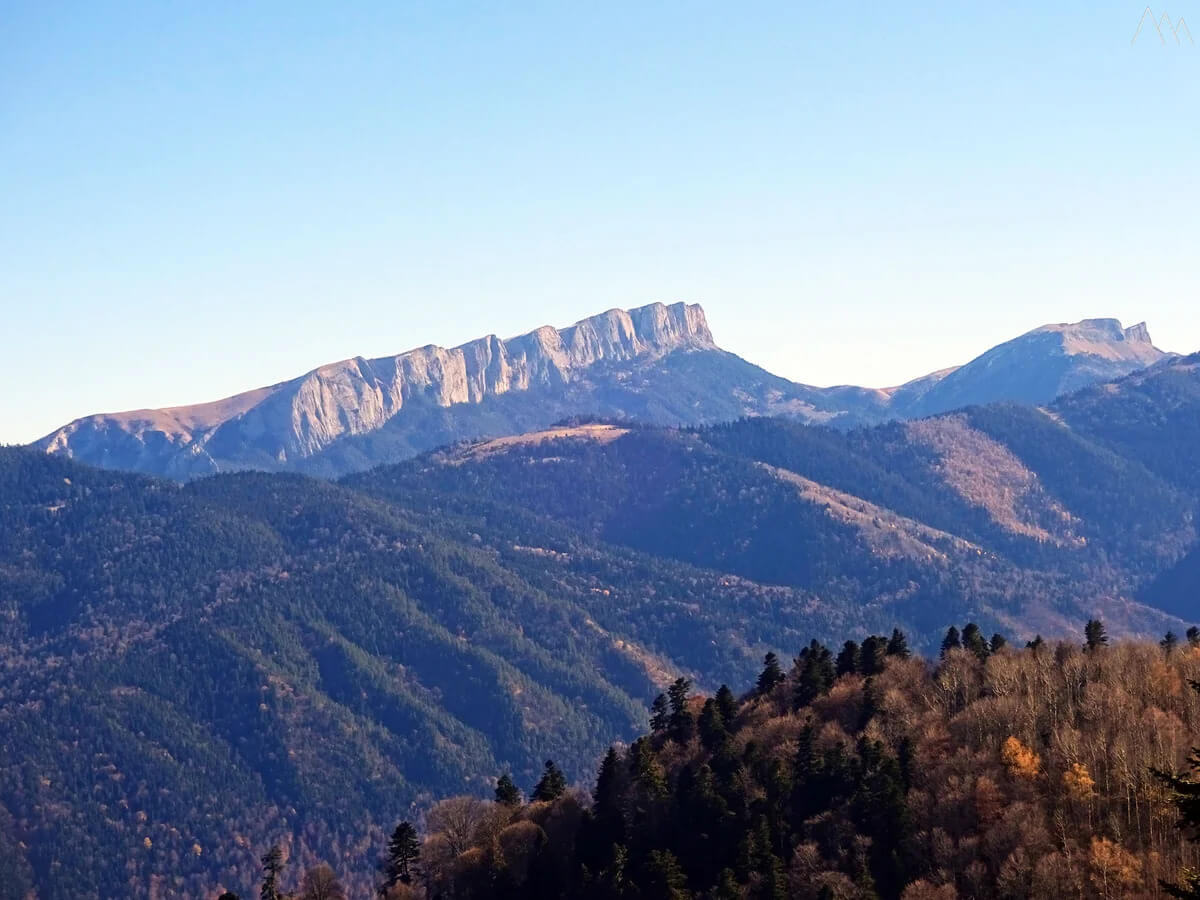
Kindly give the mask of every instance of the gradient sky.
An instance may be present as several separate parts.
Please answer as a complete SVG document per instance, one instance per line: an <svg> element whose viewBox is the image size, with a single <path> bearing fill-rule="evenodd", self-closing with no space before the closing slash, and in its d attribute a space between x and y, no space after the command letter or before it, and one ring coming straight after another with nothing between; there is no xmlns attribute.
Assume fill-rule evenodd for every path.
<svg viewBox="0 0 1200 900"><path fill-rule="evenodd" d="M954 363L1041 323L1102 315L1149 322L1157 344L1178 351L1200 350L1200 46L1162 46L1152 30L1130 45L1143 2L882 3L424 2L51 3L7 0L0 14L0 443L28 441L83 413L203 401L297 375L324 362L568 323L607 308L681 299L703 303L719 344L780 374L809 383L891 384ZM1189 18L1200 40L1200 0L1171 1L1170 13Z"/></svg>

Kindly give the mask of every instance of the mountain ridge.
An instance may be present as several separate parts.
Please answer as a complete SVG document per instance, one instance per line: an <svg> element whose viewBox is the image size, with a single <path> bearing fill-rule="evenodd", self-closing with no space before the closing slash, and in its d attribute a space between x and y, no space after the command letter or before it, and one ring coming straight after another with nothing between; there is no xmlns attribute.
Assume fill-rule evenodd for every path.
<svg viewBox="0 0 1200 900"><path fill-rule="evenodd" d="M1168 356L1153 346L1144 322L1126 329L1114 318L1043 326L995 347L965 365L941 369L896 387L878 389L848 385L813 387L780 378L718 347L700 304L677 303L608 310L563 328L544 326L508 339L488 335L451 348L427 344L390 357L353 357L317 367L298 377L208 403L86 416L61 427L30 446L103 467L147 472L183 480L216 472L245 469L294 470L325 476L338 476L401 460L450 442L546 428L560 419L583 415L623 417L660 425L698 425L757 415L785 415L800 421L850 427L931 415L969 405L1001 401L1044 404L1067 392L1150 366Z"/></svg>

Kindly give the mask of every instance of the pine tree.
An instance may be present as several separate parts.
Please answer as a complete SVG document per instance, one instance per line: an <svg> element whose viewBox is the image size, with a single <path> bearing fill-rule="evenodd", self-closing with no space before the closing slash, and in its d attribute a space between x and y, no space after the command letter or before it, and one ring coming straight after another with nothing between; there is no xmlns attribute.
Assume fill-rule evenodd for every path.
<svg viewBox="0 0 1200 900"><path fill-rule="evenodd" d="M664 731L668 724L670 715L667 696L661 692L654 700L651 707L650 716L650 726L652 731L656 733Z"/></svg>
<svg viewBox="0 0 1200 900"><path fill-rule="evenodd" d="M708 750L713 751L728 738L728 732L717 702L714 698L709 698L704 704L699 718L698 729L702 745Z"/></svg>
<svg viewBox="0 0 1200 900"><path fill-rule="evenodd" d="M847 640L844 644L836 659L835 672L836 676L859 673L861 664L861 653L858 643L852 640Z"/></svg>
<svg viewBox="0 0 1200 900"><path fill-rule="evenodd" d="M1045 643L1045 642L1041 635L1037 634L1034 639L1026 643L1026 648L1032 650L1036 654L1041 650Z"/></svg>
<svg viewBox="0 0 1200 900"><path fill-rule="evenodd" d="M769 693L777 686L784 681L785 677L779 663L777 655L773 652L768 652L764 658L764 668L757 681L757 694L762 695Z"/></svg>
<svg viewBox="0 0 1200 900"><path fill-rule="evenodd" d="M278 844L272 846L260 860L262 869L262 883L260 893L261 900L283 900L283 896L280 891L278 885L279 876L283 868L282 851Z"/></svg>
<svg viewBox="0 0 1200 900"><path fill-rule="evenodd" d="M409 821L401 821L393 831L388 844L387 853L383 867L385 890L399 883L410 884L413 880L415 864L420 852L420 842L415 828Z"/></svg>
<svg viewBox="0 0 1200 900"><path fill-rule="evenodd" d="M972 622L964 627L961 638L962 646L976 655L979 659L986 659L989 653L989 648L978 625Z"/></svg>
<svg viewBox="0 0 1200 900"><path fill-rule="evenodd" d="M679 743L686 743L695 735L695 722L694 717L688 707L689 694L691 687L691 681L681 676L668 688L668 698L671 712L668 723L668 730L672 739Z"/></svg>
<svg viewBox="0 0 1200 900"><path fill-rule="evenodd" d="M546 760L543 773L534 789L531 798L534 802L552 802L564 794L567 786L565 777L563 773L552 760Z"/></svg>
<svg viewBox="0 0 1200 900"><path fill-rule="evenodd" d="M1008 643L1007 639L1000 633L995 633L992 637L990 643L991 652L995 653L1006 647Z"/></svg>
<svg viewBox="0 0 1200 900"><path fill-rule="evenodd" d="M723 683L715 695L716 704L726 728L732 728L737 715L737 701L731 689Z"/></svg>
<svg viewBox="0 0 1200 900"><path fill-rule="evenodd" d="M1191 625L1186 632L1186 637L1189 644L1193 647L1200 646L1200 628Z"/></svg>
<svg viewBox="0 0 1200 900"><path fill-rule="evenodd" d="M518 807L521 803L521 794L509 773L504 773L498 779L495 788L495 801L502 806L511 807Z"/></svg>
<svg viewBox="0 0 1200 900"><path fill-rule="evenodd" d="M862 644L860 669L861 673L869 677L883 672L887 653L887 640L880 636L871 635Z"/></svg>
<svg viewBox="0 0 1200 900"><path fill-rule="evenodd" d="M891 637L888 642L886 652L888 656L893 656L905 659L911 657L911 651L909 648L906 636L900 629L894 628Z"/></svg>
<svg viewBox="0 0 1200 900"><path fill-rule="evenodd" d="M960 649L962 646L959 630L954 626L950 626L947 631L941 645L941 656L944 658L947 653L954 649Z"/></svg>
<svg viewBox="0 0 1200 900"><path fill-rule="evenodd" d="M1108 645L1109 641L1103 624L1099 619L1088 620L1088 622L1085 627L1085 649L1090 652L1094 652Z"/></svg>
<svg viewBox="0 0 1200 900"><path fill-rule="evenodd" d="M1177 648L1179 644L1179 640L1176 634L1172 631L1168 631L1160 642L1160 646L1167 656L1171 655Z"/></svg>
<svg viewBox="0 0 1200 900"><path fill-rule="evenodd" d="M829 650L814 639L801 653L796 662L796 675L793 696L793 704L796 709L809 705L816 699L828 692L834 681L835 674L832 656Z"/></svg>

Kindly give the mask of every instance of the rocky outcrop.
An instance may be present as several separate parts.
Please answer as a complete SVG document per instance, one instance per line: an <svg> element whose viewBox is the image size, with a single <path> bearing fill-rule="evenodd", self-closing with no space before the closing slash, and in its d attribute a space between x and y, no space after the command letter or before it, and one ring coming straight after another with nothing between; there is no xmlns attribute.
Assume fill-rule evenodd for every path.
<svg viewBox="0 0 1200 900"><path fill-rule="evenodd" d="M716 349L701 306L657 303L631 310L611 310L560 330L548 326L506 341L491 335L451 349L428 345L396 356L369 360L359 357L323 366L293 380L201 406L96 415L77 420L36 442L39 448L103 466L141 470L178 477L242 467L279 467L313 456L342 438L375 432L411 405L448 408L536 388L562 387L576 381L597 364L645 363L677 351Z"/></svg>
<svg viewBox="0 0 1200 900"><path fill-rule="evenodd" d="M91 416L77 420L36 442L40 449L100 466L136 470L181 479L232 469L296 469L322 475L337 475L401 459L457 440L492 437L545 428L563 418L588 415L636 419L654 425L693 425L757 415L780 415L806 422L849 426L930 415L961 407L998 401L1044 404L1071 390L1120 377L1162 359L1144 324L1125 329L1114 318L1045 326L997 347L959 369L944 369L896 388L810 387L779 378L717 347L699 305L657 303L630 310L611 310L560 330L547 326L505 341L491 335L451 349L430 345L376 360L358 357L323 366L295 379L202 405Z"/></svg>

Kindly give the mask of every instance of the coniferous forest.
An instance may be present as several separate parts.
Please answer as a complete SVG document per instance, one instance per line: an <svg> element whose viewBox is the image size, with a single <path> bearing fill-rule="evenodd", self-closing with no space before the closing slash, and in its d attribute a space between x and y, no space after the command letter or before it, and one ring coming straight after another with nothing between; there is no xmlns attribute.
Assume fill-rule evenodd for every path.
<svg viewBox="0 0 1200 900"><path fill-rule="evenodd" d="M1200 784L1191 778L1200 762L1190 744L1200 741L1200 629L1156 643L1110 643L1102 622L1091 621L1076 642L1028 641L1020 648L971 624L948 630L938 659L913 656L901 631L831 648L813 640L789 664L769 654L755 683L739 696L725 686L705 697L680 677L651 706L649 733L607 750L590 785L570 786L553 760L524 794L506 772L498 776L493 797L459 796L439 800L418 822L399 822L374 877L382 897L452 900L519 898L822 900L951 900L955 898L1148 898L1197 896L1195 825ZM276 845L263 856L262 898L343 898L340 876L326 864L295 872L279 865L285 853Z"/></svg>

